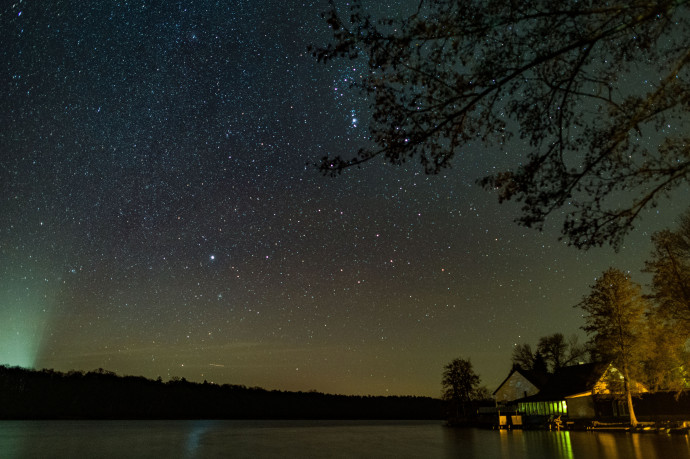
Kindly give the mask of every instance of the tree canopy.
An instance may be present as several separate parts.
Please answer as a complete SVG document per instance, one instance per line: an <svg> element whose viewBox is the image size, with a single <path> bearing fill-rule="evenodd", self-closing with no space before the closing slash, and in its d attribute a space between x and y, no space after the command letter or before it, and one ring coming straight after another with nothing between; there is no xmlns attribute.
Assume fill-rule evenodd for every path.
<svg viewBox="0 0 690 459"><path fill-rule="evenodd" d="M533 352L530 344L518 344L513 348L512 360L513 366L517 366L526 370L536 370L546 372L554 372L560 368L571 365L576 364L581 361L587 360L587 356L589 349L585 346L580 344L577 335L573 335L567 340L562 333L554 333L554 334L542 337L539 339L536 352Z"/></svg>
<svg viewBox="0 0 690 459"><path fill-rule="evenodd" d="M690 106L690 48L686 45L690 30L689 0L630 0L601 3L570 0L505 1L501 0L420 0L417 11L405 20L376 19L364 12L359 0L352 1L350 11L342 14L334 6L324 15L333 32L333 42L310 50L321 62L336 58L365 59L368 73L355 84L370 96L373 112L369 128L370 142L350 158L326 156L319 165L323 173L334 175L379 156L396 165L411 160L419 161L427 173L437 173L448 166L471 144L479 142L499 147L516 156L513 170L496 171L480 180L481 186L497 191L500 201L515 200L523 204L518 224L541 229L547 216L558 209L564 212L563 238L578 248L620 243L644 209L655 205L690 176L690 142L688 113ZM516 153L525 144L527 153ZM652 76L640 80L640 73Z"/></svg>
<svg viewBox="0 0 690 459"><path fill-rule="evenodd" d="M632 281L629 276L617 269L610 268L599 277L593 286L590 294L583 298L578 305L584 312L585 326L581 327L592 336L592 343L598 355L605 361L611 362L615 369L620 372L623 379L623 389L626 396L632 426L637 424L632 404L631 393L634 388L636 374L642 370L642 353L645 334L645 314L647 306L641 292L641 287Z"/></svg>
<svg viewBox="0 0 690 459"><path fill-rule="evenodd" d="M681 217L679 228L675 230L665 230L654 234L652 238L654 248L650 258L646 263L646 270L654 275L652 285L654 299L657 305L656 309L661 317L685 332L685 336L690 335L690 210Z"/></svg>
<svg viewBox="0 0 690 459"><path fill-rule="evenodd" d="M538 343L537 350L543 355L551 370L553 372L563 367L578 363L580 360L584 360L588 351L586 347L579 344L577 335L573 335L568 341L562 333L554 333L554 334L540 338Z"/></svg>
<svg viewBox="0 0 690 459"><path fill-rule="evenodd" d="M514 348L512 353L511 360L513 368L518 367L526 370L530 370L534 368L535 360L535 353L533 352L530 344L516 344Z"/></svg>
<svg viewBox="0 0 690 459"><path fill-rule="evenodd" d="M442 398L450 403L450 409L455 419L460 418L460 409L462 409L463 416L467 416L467 404L471 401L476 399L478 395L483 395L486 391L480 389L480 378L475 372L469 359L456 358L445 366L442 379Z"/></svg>
<svg viewBox="0 0 690 459"><path fill-rule="evenodd" d="M642 349L643 357L642 361L644 377L642 381L648 389L653 391L668 390L674 391L679 395L683 390L688 388L690 377L688 370L690 362L690 353L684 348L688 335L686 331L672 323L666 322L658 313L648 314Z"/></svg>

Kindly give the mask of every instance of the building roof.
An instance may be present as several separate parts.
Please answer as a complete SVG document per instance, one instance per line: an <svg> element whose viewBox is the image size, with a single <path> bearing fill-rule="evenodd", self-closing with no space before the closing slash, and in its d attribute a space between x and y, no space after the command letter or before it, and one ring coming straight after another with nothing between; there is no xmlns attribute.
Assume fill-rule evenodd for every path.
<svg viewBox="0 0 690 459"><path fill-rule="evenodd" d="M519 368L513 368L506 378L505 378L493 393L495 396L497 393L510 378L513 374L517 372L535 386L541 391L545 386L548 380L549 376L548 374L540 371L526 370Z"/></svg>
<svg viewBox="0 0 690 459"><path fill-rule="evenodd" d="M541 386L538 394L523 399L520 401L560 400L566 397L591 392L595 385L602 377L610 364L598 363L599 362L569 366L558 369L554 374L550 375L545 385Z"/></svg>

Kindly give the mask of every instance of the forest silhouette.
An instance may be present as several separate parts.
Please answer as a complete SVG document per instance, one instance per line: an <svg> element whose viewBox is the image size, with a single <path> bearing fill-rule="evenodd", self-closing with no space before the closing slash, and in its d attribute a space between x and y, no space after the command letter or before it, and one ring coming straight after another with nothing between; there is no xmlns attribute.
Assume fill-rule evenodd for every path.
<svg viewBox="0 0 690 459"><path fill-rule="evenodd" d="M112 372L101 369L89 372L75 371L64 373L50 369L32 370L19 367L0 366L0 419L397 419L443 419L442 400L433 398L414 396L369 396L335 395L314 392L291 392L236 385L191 382L177 376L164 383L160 377L154 380L139 376L119 376Z"/></svg>

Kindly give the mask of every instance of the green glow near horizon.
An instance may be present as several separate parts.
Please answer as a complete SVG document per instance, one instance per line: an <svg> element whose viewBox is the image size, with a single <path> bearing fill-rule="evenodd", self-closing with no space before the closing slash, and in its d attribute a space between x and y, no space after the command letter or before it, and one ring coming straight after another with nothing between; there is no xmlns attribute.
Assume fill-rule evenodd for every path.
<svg viewBox="0 0 690 459"><path fill-rule="evenodd" d="M0 298L0 365L17 366L28 368L34 368L44 334L49 321L49 314L46 308L47 295L26 294L22 296L16 296L12 297L11 292L4 292Z"/></svg>

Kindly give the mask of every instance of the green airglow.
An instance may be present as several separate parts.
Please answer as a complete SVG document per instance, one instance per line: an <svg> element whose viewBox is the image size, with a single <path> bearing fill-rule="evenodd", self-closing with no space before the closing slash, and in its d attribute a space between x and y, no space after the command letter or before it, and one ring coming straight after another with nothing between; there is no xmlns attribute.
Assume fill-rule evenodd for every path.
<svg viewBox="0 0 690 459"><path fill-rule="evenodd" d="M0 365L17 366L28 368L34 367L49 320L48 305L48 297L43 292L37 293L28 292L18 295L12 290L0 293Z"/></svg>

